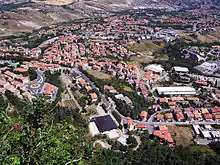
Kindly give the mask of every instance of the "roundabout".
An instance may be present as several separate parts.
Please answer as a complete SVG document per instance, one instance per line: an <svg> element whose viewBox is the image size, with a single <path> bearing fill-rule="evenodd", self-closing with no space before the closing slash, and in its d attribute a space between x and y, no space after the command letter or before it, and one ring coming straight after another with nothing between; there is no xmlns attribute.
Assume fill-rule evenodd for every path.
<svg viewBox="0 0 220 165"><path fill-rule="evenodd" d="M40 84L35 83L30 86L33 90L34 89L41 87L40 86Z"/></svg>

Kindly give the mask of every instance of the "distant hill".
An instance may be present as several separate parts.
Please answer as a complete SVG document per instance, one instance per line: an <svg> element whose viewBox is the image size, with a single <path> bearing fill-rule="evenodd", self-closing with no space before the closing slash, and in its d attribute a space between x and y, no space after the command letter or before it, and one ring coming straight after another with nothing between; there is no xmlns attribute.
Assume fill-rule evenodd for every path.
<svg viewBox="0 0 220 165"><path fill-rule="evenodd" d="M6 4L19 3L29 2L31 0L0 0L0 4Z"/></svg>
<svg viewBox="0 0 220 165"><path fill-rule="evenodd" d="M94 15L98 15L105 16L115 12L117 12L129 9L133 9L138 8L138 9L149 8L165 8L170 10L174 10L184 8L194 8L206 6L219 5L220 0L0 0L0 35L10 34L12 32L18 32L28 30L32 30L40 27L49 25L53 23L68 21L74 19L88 17L93 17Z"/></svg>

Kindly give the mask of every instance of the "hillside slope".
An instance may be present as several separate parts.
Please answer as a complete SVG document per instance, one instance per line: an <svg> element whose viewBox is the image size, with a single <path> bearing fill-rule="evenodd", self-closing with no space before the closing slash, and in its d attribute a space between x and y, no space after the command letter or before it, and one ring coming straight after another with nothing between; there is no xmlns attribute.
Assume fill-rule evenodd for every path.
<svg viewBox="0 0 220 165"><path fill-rule="evenodd" d="M117 12L129 9L141 8L165 8L171 10L182 9L180 8L212 6L214 3L219 5L220 1L216 0L0 0L0 35L7 35L13 32L18 32L22 31L31 30L45 26L55 23L68 21L70 20L88 17L101 16L105 16L115 12Z"/></svg>

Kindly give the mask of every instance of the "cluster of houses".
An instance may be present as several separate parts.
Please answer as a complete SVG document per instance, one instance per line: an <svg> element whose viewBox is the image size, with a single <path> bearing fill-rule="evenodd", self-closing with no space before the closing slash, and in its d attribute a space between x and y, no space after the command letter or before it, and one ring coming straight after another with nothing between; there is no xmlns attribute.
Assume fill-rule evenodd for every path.
<svg viewBox="0 0 220 165"><path fill-rule="evenodd" d="M30 93L25 90L25 83L27 83L29 82L29 78L28 77L21 74L26 72L25 69L20 69L18 68L14 70L14 72L7 70L1 70L0 75L0 92L1 94L5 94L6 91L8 91L12 93L19 98L23 98L24 97L28 99L32 99L32 97Z"/></svg>
<svg viewBox="0 0 220 165"><path fill-rule="evenodd" d="M78 88L79 89L80 89L84 88L89 95L90 99L91 99L91 103L94 103L98 101L98 96L96 92L94 90L94 86L90 86L92 85L86 80L78 73L73 71L72 75L73 81L74 79Z"/></svg>
<svg viewBox="0 0 220 165"><path fill-rule="evenodd" d="M154 121L161 122L171 122L175 121L182 122L202 122L200 121L215 122L220 121L220 110L219 106L220 100L214 92L210 92L211 99L215 101L215 106L210 102L211 106L204 106L204 100L196 96L200 86L208 86L208 82L199 79L194 82L197 89L191 86L153 87L157 81L166 78L168 74L161 65L155 64L151 64L147 66L142 70L137 64L128 64L123 60L135 55L141 55L141 53L134 53L127 48L128 44L134 42L144 40L163 40L167 42L173 41L179 37L171 28L165 29L156 27L154 28L148 26L149 21L145 17L138 19L132 15L122 15L104 18L102 23L83 23L72 25L57 26L52 25L47 29L42 29L37 32L37 36L62 34L58 37L51 38L35 48L29 49L19 45L14 45L6 40L0 42L0 58L5 58L20 57L29 59L13 70L0 70L0 93L4 94L7 90L11 92L19 98L25 98L32 101L35 94L41 93L54 101L58 89L52 84L45 82L45 77L42 73L48 70L51 72L62 70L61 66L72 67L95 70L109 74L126 81L135 89L138 94L146 98L152 95L153 91L157 93L151 97L156 101L152 107L153 111L159 111L163 109L168 109L170 110L162 113L158 112L155 116ZM220 54L220 46L214 46L211 48L206 48L190 47L182 51L184 59L191 59L197 61L203 61L205 62L196 68L206 74L219 72L220 60L210 61L205 60L209 57L218 59ZM89 124L90 133L93 136L101 134L105 134L112 139L119 138L118 124L111 115L107 115L92 117ZM93 84L88 81L83 75L78 72L72 71L72 76L78 89L85 89L90 98L92 103L96 103L99 97ZM131 118L122 122L124 127L131 130L135 129L147 129L146 121L149 119L148 111L142 110L139 115L140 122L134 122ZM163 125L161 125L154 128L153 132L154 138L158 138L161 143L173 144L174 142L167 127ZM105 85L104 90L114 95L115 99L120 100L132 106L133 102L130 98L117 91L113 86ZM28 68L39 70L40 77L32 82L29 81ZM194 21L176 18L170 18L166 20L170 23L193 24ZM190 73L188 68L180 67L173 67L174 72L182 75ZM219 22L214 22L215 27L219 25ZM198 128L200 134L204 129ZM204 132L204 136L209 136ZM213 137L212 133L208 133Z"/></svg>
<svg viewBox="0 0 220 165"><path fill-rule="evenodd" d="M178 24L193 25L193 23L196 21L192 20L191 20L179 17L170 17L168 18L159 20L162 22L172 23L173 25L173 23Z"/></svg>
<svg viewBox="0 0 220 165"><path fill-rule="evenodd" d="M177 16L162 16L158 19L156 19L162 23L166 23L172 25L182 25L182 27L185 26L185 27L193 27L194 23L196 26L196 31L201 31L199 32L208 31L219 30L220 26L220 22L218 18L218 13L219 13L218 9L205 9L207 10L200 9L196 9L194 10L184 11L184 13L182 13ZM204 17L208 18L210 18L205 20L203 19ZM189 28L190 30L191 31L193 30L190 28ZM186 29L187 31L188 29L188 28Z"/></svg>
<svg viewBox="0 0 220 165"><path fill-rule="evenodd" d="M165 113L158 113L155 117L155 121L161 122L162 121L166 121L170 122L175 121L181 122L186 121L190 122L197 121L219 122L219 116L220 118L219 112L220 110L219 105L219 101L218 96L211 91L211 92L207 91L206 94L206 98L200 98L197 94L198 91L193 87L191 86L175 86L171 87L157 87L156 90L158 94L157 104L156 108L154 108L155 111L159 111L163 109L169 109L171 110ZM206 81L196 80L195 83L196 84L204 86L208 86Z"/></svg>
<svg viewBox="0 0 220 165"><path fill-rule="evenodd" d="M13 94L17 97L21 99L26 99L30 101L34 98L37 93L32 90L31 91L31 87L35 88L35 84L37 88L37 82L34 81L30 83L28 69L30 68L42 70L43 71L48 70L52 70L53 71L58 69L56 68L61 68L55 64L48 64L36 61L32 61L28 62L24 61L19 67L12 69L6 67L1 70L0 73L0 93L4 95L7 90ZM55 96L58 89L53 85L49 83L46 83L42 81L43 84L41 86L40 92L49 98L54 100L56 96Z"/></svg>
<svg viewBox="0 0 220 165"><path fill-rule="evenodd" d="M174 121L183 122L190 122L192 123L196 121L199 122L204 121L211 122L215 122L213 121L219 122L220 120L220 109L219 107L209 108L195 108L191 107L187 108L183 108L175 107L176 108L171 108L169 112L161 113L156 114L155 119L155 121L160 122L165 122L163 121L170 122Z"/></svg>
<svg viewBox="0 0 220 165"><path fill-rule="evenodd" d="M145 19L138 19L131 15L124 15L120 16L116 16L103 19L103 24L96 23L90 24L83 23L76 25L66 25L63 27L60 26L56 27L52 26L51 29L47 30L43 29L38 32L38 35L42 35L47 34L47 35L59 33L64 34L59 37L50 38L50 39L44 42L37 47L30 49L18 44L16 45L7 41L0 43L0 57L20 57L36 59L42 59L43 62L52 62L60 64L61 63L67 65L72 65L76 62L80 62L82 57L97 57L112 56L116 58L122 59L136 54L130 51L126 48L128 44L137 40L154 39L160 39L168 41L166 42L172 41L179 36L171 29L162 29L157 27L153 28L147 26L149 21ZM73 35L71 31L75 31L79 29L79 33Z"/></svg>
<svg viewBox="0 0 220 165"><path fill-rule="evenodd" d="M19 46L15 47L6 45L1 47L0 48L0 57L7 58L12 57L16 57L14 58L21 56L19 57L25 58L38 59L41 53L41 49L37 47L38 48L34 48L32 49L26 48L22 46ZM8 42L7 40L6 42ZM10 44L12 44L11 42Z"/></svg>
<svg viewBox="0 0 220 165"><path fill-rule="evenodd" d="M75 43L75 39L76 41L80 37L72 35L74 36L64 36L59 38L59 40L55 41L52 46L45 50L42 61L46 61L51 62L58 63L60 64L73 66L75 63L79 63L83 60L87 59L87 57L91 57L95 58L100 57L109 57L111 56L117 58L121 58L128 57L134 53L128 51L124 46L117 44L119 43L108 41L95 41L79 43Z"/></svg>
<svg viewBox="0 0 220 165"><path fill-rule="evenodd" d="M155 32L149 33L151 34L147 34L135 35L137 36L139 41L144 40L159 40L167 42L171 42L175 40L180 38L180 36L173 31L174 30L170 28L168 29L157 28L157 31Z"/></svg>
<svg viewBox="0 0 220 165"><path fill-rule="evenodd" d="M220 21L218 20L213 20L215 21L206 22L202 22L198 24L198 28L204 30L204 31L213 30L219 30L220 28Z"/></svg>

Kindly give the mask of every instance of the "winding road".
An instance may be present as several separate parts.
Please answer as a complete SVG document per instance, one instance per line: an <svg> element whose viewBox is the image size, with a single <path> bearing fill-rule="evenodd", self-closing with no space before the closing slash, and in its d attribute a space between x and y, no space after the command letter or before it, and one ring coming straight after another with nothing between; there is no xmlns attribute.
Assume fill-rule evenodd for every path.
<svg viewBox="0 0 220 165"><path fill-rule="evenodd" d="M37 78L28 85L28 90L31 91L31 92L37 94L35 93L39 93L41 92L45 82L45 77L43 72L39 70L35 70L35 71L37 74ZM33 87L34 84L38 85L35 87Z"/></svg>
<svg viewBox="0 0 220 165"><path fill-rule="evenodd" d="M220 121L215 121L209 122L205 121L183 122L174 121L170 122L154 122L155 115L158 113L162 113L171 111L171 109L163 109L159 111L158 111L151 115L149 119L145 122L137 120L133 120L134 125L135 124L139 123L140 124L144 124L148 126L148 131L151 132L152 130L151 126L152 127L154 125L199 125L197 124L203 125L207 124L208 125L213 125L220 124ZM106 98L105 95L100 92L98 87L96 87L94 83L85 75L83 73L76 69L73 69L73 71L77 73L86 81L90 84L92 88L97 90L98 93L101 98L101 101L106 104L107 108L108 109L110 113L115 112L120 116L122 120L126 120L130 118L128 117L126 117L121 114L120 113L116 108L116 106L111 104Z"/></svg>

